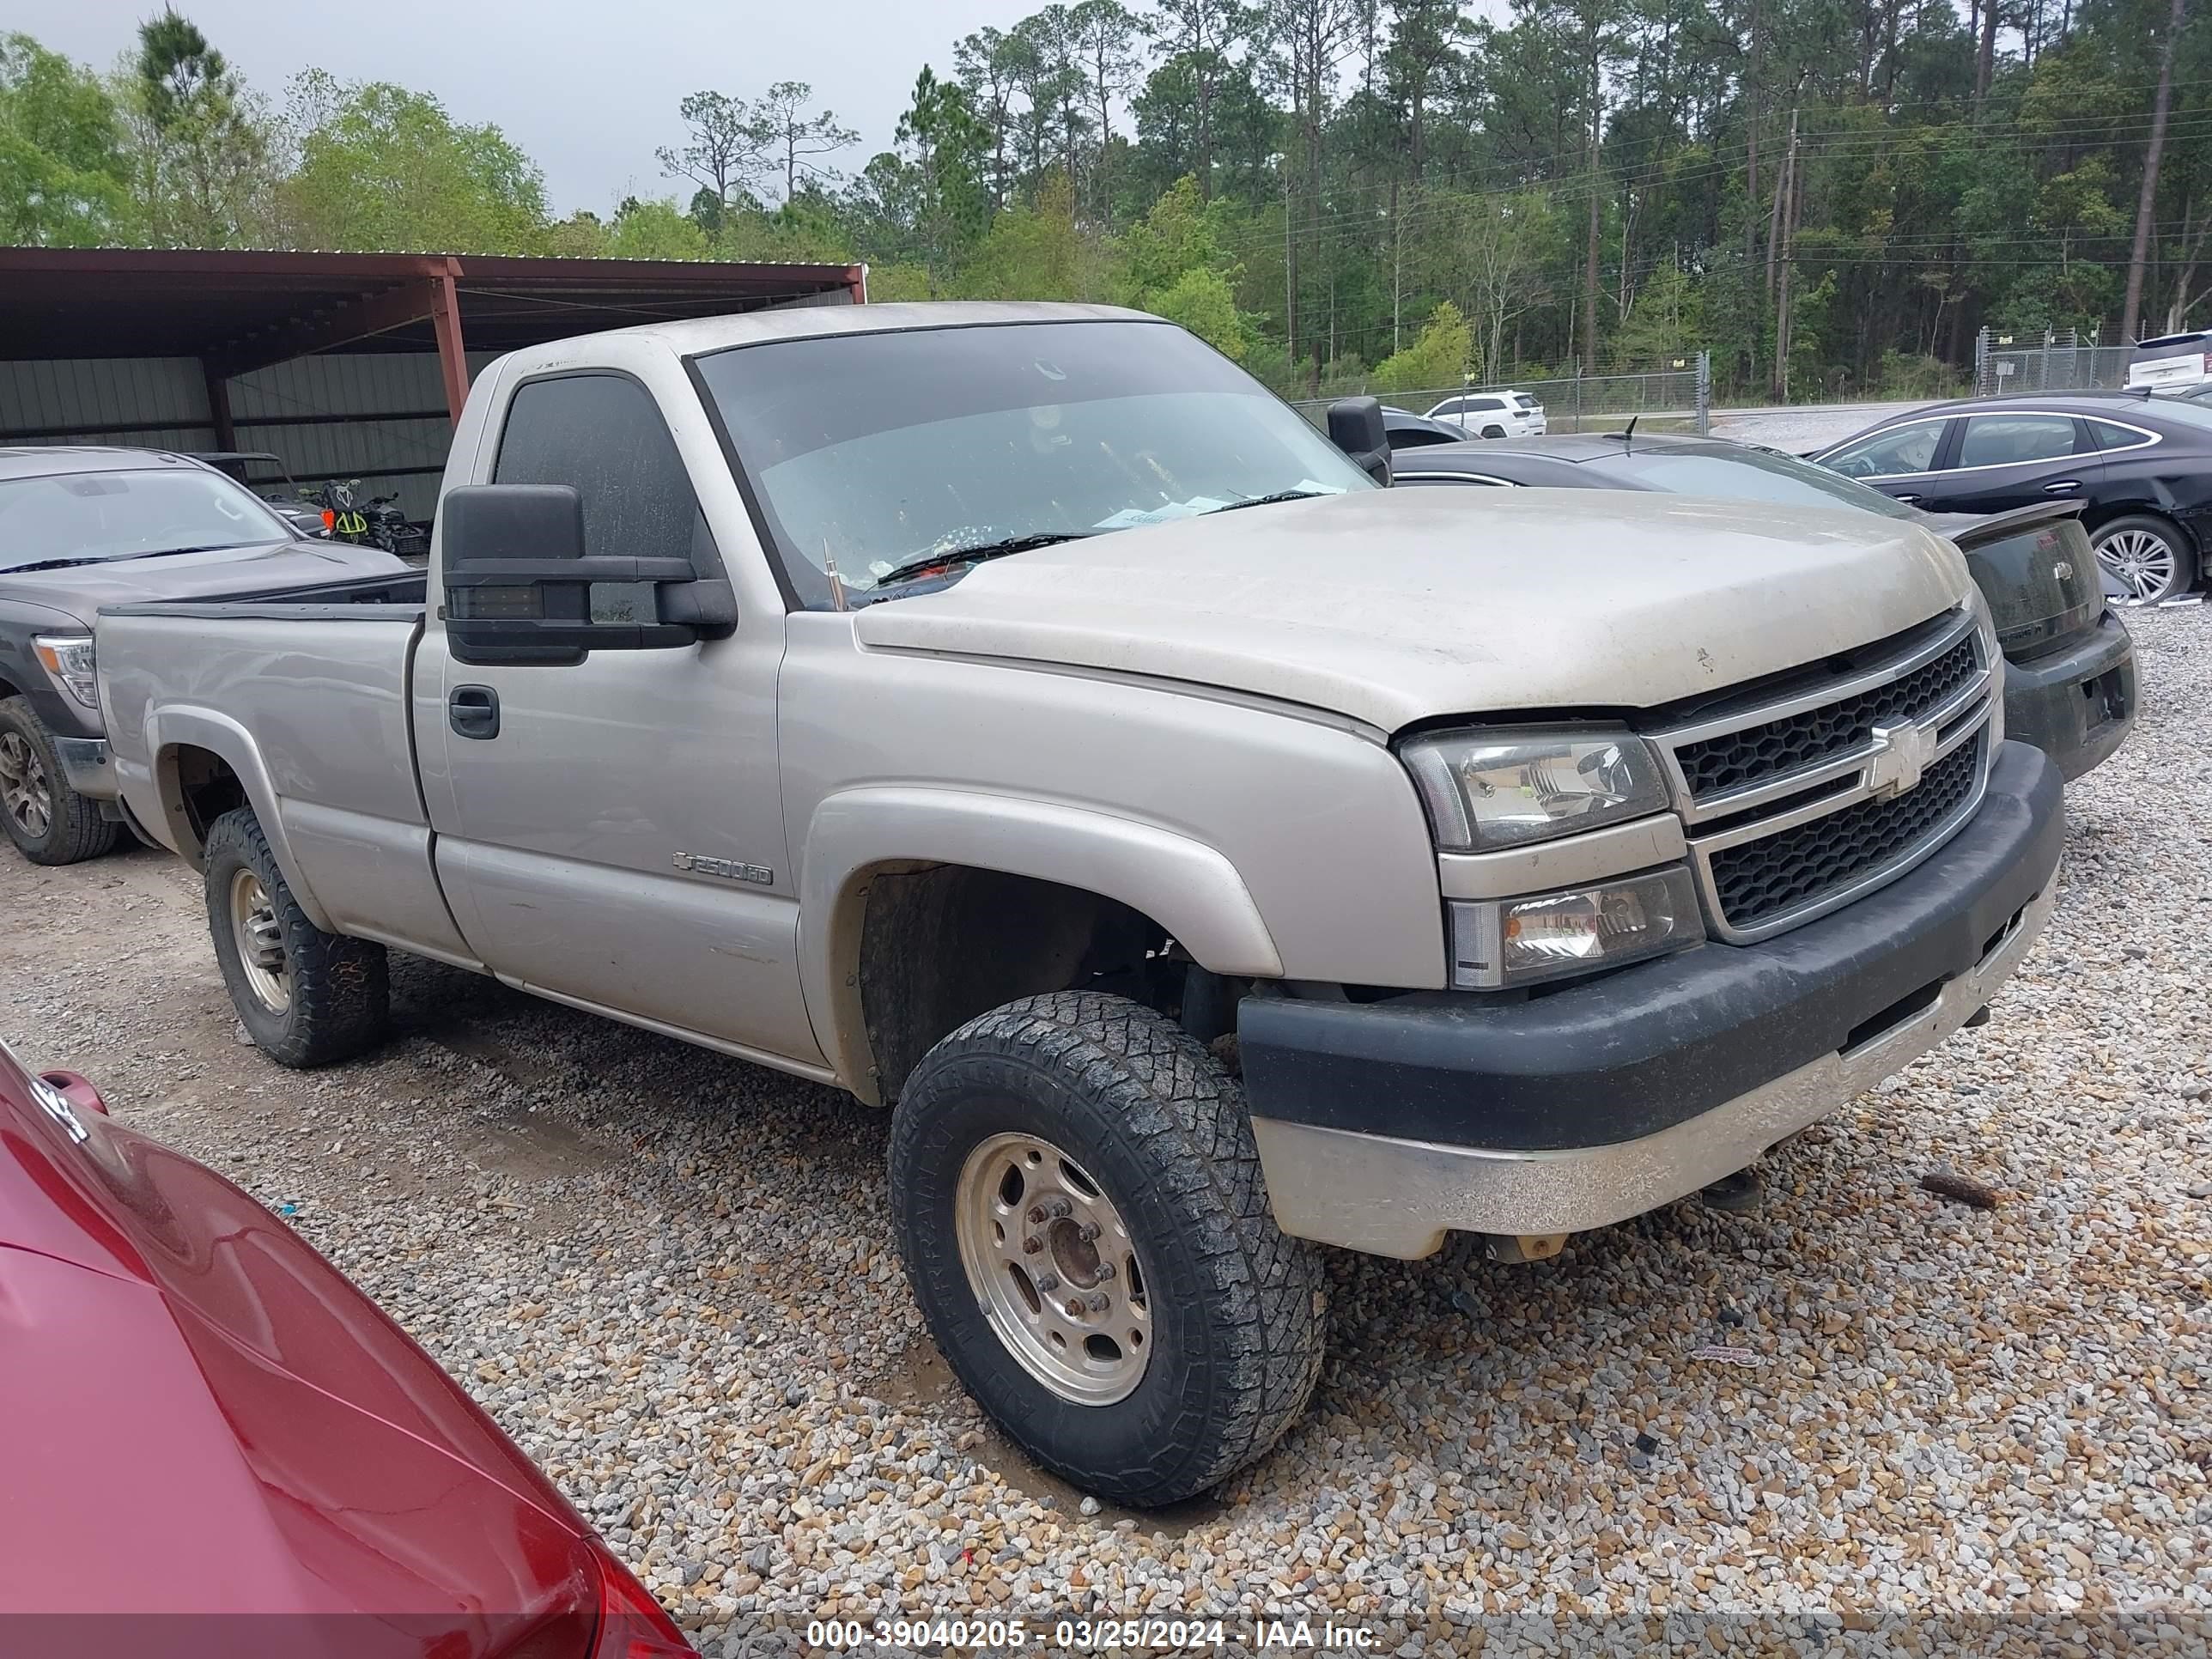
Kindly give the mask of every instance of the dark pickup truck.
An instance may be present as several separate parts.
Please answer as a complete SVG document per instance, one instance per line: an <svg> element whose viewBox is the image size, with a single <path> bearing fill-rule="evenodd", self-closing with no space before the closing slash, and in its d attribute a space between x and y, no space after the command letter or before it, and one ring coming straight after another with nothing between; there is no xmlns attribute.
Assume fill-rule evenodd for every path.
<svg viewBox="0 0 2212 1659"><path fill-rule="evenodd" d="M93 621L100 606L127 602L262 598L343 588L350 581L405 573L404 562L382 550L305 538L245 487L199 461L165 452L94 447L0 447L0 827L27 859L48 866L72 863L108 851L121 829L95 681Z"/></svg>

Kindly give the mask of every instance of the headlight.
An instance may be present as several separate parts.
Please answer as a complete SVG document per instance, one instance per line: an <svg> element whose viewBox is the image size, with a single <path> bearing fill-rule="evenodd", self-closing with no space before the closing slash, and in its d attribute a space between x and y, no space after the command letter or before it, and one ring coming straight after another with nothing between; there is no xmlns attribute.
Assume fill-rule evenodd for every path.
<svg viewBox="0 0 2212 1659"><path fill-rule="evenodd" d="M1590 971L1658 954L1704 939L1703 924L1689 872L1676 866L1643 875L1547 894L1507 900L1451 902L1453 988L1490 989L1517 986Z"/></svg>
<svg viewBox="0 0 2212 1659"><path fill-rule="evenodd" d="M1659 765L1648 744L1624 730L1476 730L1423 738L1406 744L1401 752L1425 800L1438 848L1445 851L1479 852L1524 844L1663 811L1668 803Z"/></svg>
<svg viewBox="0 0 2212 1659"><path fill-rule="evenodd" d="M55 682L87 708L98 709L94 640L89 635L33 636L34 652Z"/></svg>

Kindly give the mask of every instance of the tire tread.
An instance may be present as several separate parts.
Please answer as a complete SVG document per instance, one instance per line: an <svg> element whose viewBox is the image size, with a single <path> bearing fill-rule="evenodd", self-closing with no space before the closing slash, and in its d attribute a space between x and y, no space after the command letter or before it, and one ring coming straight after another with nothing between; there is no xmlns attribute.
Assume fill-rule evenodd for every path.
<svg viewBox="0 0 2212 1659"><path fill-rule="evenodd" d="M1088 1468L1063 1454L1048 1460L1079 1485L1147 1505L1172 1502L1208 1489L1267 1451L1302 1412L1321 1374L1325 1338L1323 1273L1314 1246L1284 1235L1273 1219L1241 1087L1200 1043L1165 1017L1124 998L1089 991L1065 991L1019 999L972 1018L934 1047L909 1080L901 1104L916 1100L933 1066L978 1055L1020 1058L1047 1067L1109 1109L1194 1241L1214 1304L1220 1388L1207 1420L1187 1421L1146 1468ZM895 1176L920 1139L922 1113L902 1109L894 1121L891 1158Z"/></svg>
<svg viewBox="0 0 2212 1659"><path fill-rule="evenodd" d="M233 1002L256 1044L279 1063L295 1069L317 1067L353 1057L380 1042L389 1022L388 960L383 945L325 932L310 920L295 899L252 807L239 807L221 816L210 830L205 846L206 896L210 930ZM268 1016L253 1002L234 955L228 906L230 873L241 864L253 871L274 905L289 957L292 1001L277 1030L264 1033Z"/></svg>

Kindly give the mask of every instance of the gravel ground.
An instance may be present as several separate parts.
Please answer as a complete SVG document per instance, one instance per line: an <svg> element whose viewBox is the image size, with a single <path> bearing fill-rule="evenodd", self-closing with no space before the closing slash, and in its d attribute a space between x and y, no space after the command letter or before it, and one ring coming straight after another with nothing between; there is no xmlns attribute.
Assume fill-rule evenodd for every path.
<svg viewBox="0 0 2212 1659"><path fill-rule="evenodd" d="M198 888L182 866L143 850L51 872L0 856L0 1026L33 1060L87 1070L125 1118L297 1210L296 1225L412 1331L596 1521L710 1654L740 1647L769 1615L1256 1612L1372 1624L1407 1650L1496 1652L1604 1616L1760 1614L1860 1628L1875 1610L1936 1621L2077 1608L2088 1616L2212 1610L2212 1075L2202 1013L2212 896L2212 609L2132 614L2149 712L2130 746L2071 793L2066 890L2052 929L1982 1030L1966 1032L1773 1156L1767 1207L1746 1218L1684 1205L1591 1237L1537 1267L1333 1259L1334 1353L1311 1411L1273 1455L1211 1499L1161 1516L1104 1511L1029 1468L950 1384L902 1281L885 1218L882 1118L837 1095L416 962L394 963L401 1034L379 1058L315 1075L285 1073L241 1044L206 942ZM1938 1199L1917 1183L1941 1167L2002 1189L1992 1212ZM1748 1365L1698 1357L1707 1344L1747 1351Z"/></svg>
<svg viewBox="0 0 2212 1659"><path fill-rule="evenodd" d="M1833 443L1875 423L1928 406L1925 402L1879 402L1845 404L1790 405L1768 409L1713 410L1710 422L1714 436L1762 444L1796 453Z"/></svg>

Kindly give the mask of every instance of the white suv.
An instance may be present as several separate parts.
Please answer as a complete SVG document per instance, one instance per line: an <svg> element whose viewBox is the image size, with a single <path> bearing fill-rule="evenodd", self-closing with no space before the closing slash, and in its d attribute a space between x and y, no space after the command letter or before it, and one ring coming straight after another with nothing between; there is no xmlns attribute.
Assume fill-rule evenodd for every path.
<svg viewBox="0 0 2212 1659"><path fill-rule="evenodd" d="M1510 390L1465 393L1447 398L1427 411L1427 417L1463 428L1470 436L1492 438L1546 435L1547 424L1543 407L1528 393Z"/></svg>
<svg viewBox="0 0 2212 1659"><path fill-rule="evenodd" d="M2212 381L2212 334L2197 331L2142 340L2132 349L2126 388L2157 392L2185 392Z"/></svg>

